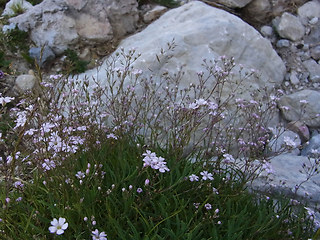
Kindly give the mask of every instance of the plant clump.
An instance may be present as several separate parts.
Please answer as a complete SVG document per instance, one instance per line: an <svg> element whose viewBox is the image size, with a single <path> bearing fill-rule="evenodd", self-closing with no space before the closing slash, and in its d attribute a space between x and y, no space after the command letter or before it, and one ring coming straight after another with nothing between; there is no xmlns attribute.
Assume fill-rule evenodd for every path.
<svg viewBox="0 0 320 240"><path fill-rule="evenodd" d="M126 51L122 48L106 65L107 72L105 81L66 75L53 75L46 81L39 77L39 91L36 95L28 94L22 99L15 99L0 95L0 116L8 116L10 120L1 119L0 146L3 150L0 159L0 230L5 239L44 239L54 237L62 239L259 239L308 239L314 235L314 213L284 196L275 196L249 191L248 184L256 179L260 172L270 168L268 162L273 157L270 153L268 123L275 110L281 91L266 92L264 100L236 98L235 91L222 98L222 93L236 64L233 58L222 57L216 60L204 61L204 69L198 73L198 82L184 88L180 87L182 71L174 74L164 73L159 76L145 77L142 70L133 68L133 63L141 56L133 49ZM238 85L253 73L243 73ZM174 50L174 41L161 53ZM76 54L68 50L69 58L75 60ZM284 145L276 154L286 151L289 147ZM209 89L205 86L208 81L213 83ZM235 110L227 109L232 104Z"/></svg>

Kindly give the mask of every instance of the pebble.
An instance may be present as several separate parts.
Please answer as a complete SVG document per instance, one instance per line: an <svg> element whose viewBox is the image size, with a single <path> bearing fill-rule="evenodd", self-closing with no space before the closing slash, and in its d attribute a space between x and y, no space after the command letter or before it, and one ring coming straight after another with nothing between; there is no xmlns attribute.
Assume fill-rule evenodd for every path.
<svg viewBox="0 0 320 240"><path fill-rule="evenodd" d="M265 37L269 37L273 35L273 28L269 26L262 26L260 31L263 36Z"/></svg>
<svg viewBox="0 0 320 240"><path fill-rule="evenodd" d="M290 45L290 41L285 39L282 39L278 41L276 45L278 48L289 47Z"/></svg>
<svg viewBox="0 0 320 240"><path fill-rule="evenodd" d="M313 18L308 22L313 25L319 22L317 21L319 20L318 17L315 17Z"/></svg>
<svg viewBox="0 0 320 240"><path fill-rule="evenodd" d="M291 84L295 85L299 84L300 81L299 80L297 76L297 73L295 71L291 71L290 76L290 80Z"/></svg>

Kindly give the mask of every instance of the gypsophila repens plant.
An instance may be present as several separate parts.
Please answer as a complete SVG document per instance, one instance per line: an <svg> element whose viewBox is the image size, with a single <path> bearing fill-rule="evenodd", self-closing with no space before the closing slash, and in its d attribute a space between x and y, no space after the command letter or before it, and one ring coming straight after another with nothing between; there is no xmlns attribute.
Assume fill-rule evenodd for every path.
<svg viewBox="0 0 320 240"><path fill-rule="evenodd" d="M53 75L46 82L42 78L41 72L37 74L40 88L37 94L27 94L20 100L0 95L1 115L8 113L12 121L1 134L1 147L5 150L1 156L0 167L0 230L5 239L208 239L307 239L313 235L313 215L302 206L293 206L293 202L280 196L275 199L271 196L247 192L247 183L254 180L262 170L271 171L268 161L271 156L268 144L271 137L268 125L282 91L276 91L272 94L265 92L263 103L256 98L244 99L236 95L239 85L252 75L253 71L245 72L243 67L239 68L241 79L232 88L230 94L224 96L224 88L229 85L236 65L233 58L222 57L217 60L204 60L203 70L198 72L198 82L182 87L183 68L174 74L163 72L158 76L147 77L142 70L134 69L134 62L141 56L133 49L127 51L122 49L106 62L106 79L94 79ZM155 61L167 61L176 47L173 41L155 57ZM6 107L14 101L18 103L13 107Z"/></svg>

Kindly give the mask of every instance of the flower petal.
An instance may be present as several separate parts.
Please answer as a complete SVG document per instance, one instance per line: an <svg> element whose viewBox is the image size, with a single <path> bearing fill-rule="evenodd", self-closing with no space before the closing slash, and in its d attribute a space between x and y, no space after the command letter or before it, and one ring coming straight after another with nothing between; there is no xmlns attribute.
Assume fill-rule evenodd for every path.
<svg viewBox="0 0 320 240"><path fill-rule="evenodd" d="M50 226L49 229L50 233L55 233L57 230L58 229L54 226Z"/></svg>
<svg viewBox="0 0 320 240"><path fill-rule="evenodd" d="M56 226L58 224L58 220L55 218L51 221L51 225Z"/></svg>
<svg viewBox="0 0 320 240"><path fill-rule="evenodd" d="M64 233L64 230L60 229L58 229L56 233L58 235L60 235Z"/></svg>
<svg viewBox="0 0 320 240"><path fill-rule="evenodd" d="M68 223L66 223L62 225L61 228L61 229L66 230L68 227Z"/></svg>
<svg viewBox="0 0 320 240"><path fill-rule="evenodd" d="M65 223L66 219L65 218L61 218L60 216L59 221L59 225L61 225L61 226Z"/></svg>

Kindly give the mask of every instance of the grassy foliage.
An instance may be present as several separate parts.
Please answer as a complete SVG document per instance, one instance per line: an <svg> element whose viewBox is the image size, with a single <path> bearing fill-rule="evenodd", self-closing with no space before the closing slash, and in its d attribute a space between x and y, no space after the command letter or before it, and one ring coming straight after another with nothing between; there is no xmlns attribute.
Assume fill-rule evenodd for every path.
<svg viewBox="0 0 320 240"><path fill-rule="evenodd" d="M6 239L47 239L51 219L63 216L67 221L69 225L64 234L56 239L89 239L91 232L95 229L107 232L108 239L224 239L232 240L249 239L306 239L312 235L312 225L310 220L305 220L306 216L302 208L294 209L288 200L283 199L276 201L265 196L257 196L246 191L239 175L229 170L224 172L216 173L213 181L204 180L191 182L188 177L192 174L198 174L201 170L214 171L210 166L204 168L201 161L193 164L186 160L177 162L173 157L163 155L167 161L170 172L160 173L153 169L142 167L142 154L145 149L129 139L110 139L97 149L91 149L84 153L68 159L57 169L43 174L36 170L33 175L33 183L24 182L23 191L17 188L10 194L10 203L5 202L5 192L1 192L1 211L2 220L0 227ZM87 174L80 180L76 175L80 171ZM158 154L164 154L161 149L157 149ZM22 197L22 201L16 202L17 197ZM211 190L214 186L220 194ZM149 184L145 185L146 178L150 180ZM142 192L137 192L138 188L142 188Z"/></svg>
<svg viewBox="0 0 320 240"><path fill-rule="evenodd" d="M79 59L78 55L74 50L68 49L63 53L66 55L65 66L65 73L70 74L76 74L85 72L87 70L87 66L89 63L89 62Z"/></svg>
<svg viewBox="0 0 320 240"><path fill-rule="evenodd" d="M0 69L5 70L3 71L8 71L8 69L9 71L10 61L6 60L5 53L2 51L0 51Z"/></svg>

